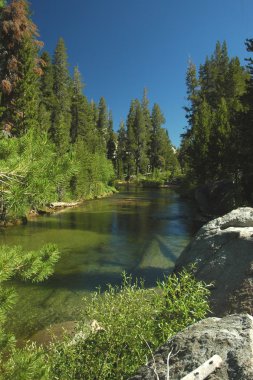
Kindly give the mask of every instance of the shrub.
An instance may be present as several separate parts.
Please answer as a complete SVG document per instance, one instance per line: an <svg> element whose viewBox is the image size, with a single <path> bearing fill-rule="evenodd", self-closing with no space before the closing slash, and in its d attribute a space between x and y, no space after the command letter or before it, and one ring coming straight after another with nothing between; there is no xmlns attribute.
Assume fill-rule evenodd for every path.
<svg viewBox="0 0 253 380"><path fill-rule="evenodd" d="M167 277L162 281L158 282L158 289L144 289L144 281L132 280L131 276L123 275L123 281L121 286L109 286L107 291L103 294L99 291L95 292L91 299L84 299L84 310L83 321L79 326L79 332L74 340L55 345L49 357L52 367L52 378L64 380L70 379L103 380L126 379L134 373L139 366L144 364L147 356L161 344L170 337L187 326L205 317L209 309L207 300L209 292L203 282L197 282L191 273L185 270L178 276L174 275Z"/></svg>

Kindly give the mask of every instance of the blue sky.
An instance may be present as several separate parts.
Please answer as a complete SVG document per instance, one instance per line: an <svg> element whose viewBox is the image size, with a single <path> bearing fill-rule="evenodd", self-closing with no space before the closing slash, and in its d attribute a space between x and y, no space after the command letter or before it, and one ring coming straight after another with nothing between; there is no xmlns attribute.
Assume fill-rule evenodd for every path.
<svg viewBox="0 0 253 380"><path fill-rule="evenodd" d="M243 65L247 55L244 45L245 39L253 37L252 19L253 11L253 0L71 0L30 0L34 21L38 27L46 49L52 54L59 37L63 37L66 43L71 71L77 64L86 83L85 92L89 99L93 98L97 103L103 95L114 115L114 129L117 130L121 119L126 119L131 99L142 97L144 87L148 88L148 95L151 105L155 102L159 104L166 118L166 126L173 144L179 146L180 136L186 124L183 107L186 103L185 75L189 57L197 65L204 62L206 56L212 54L217 40L226 40L230 56L239 56Z"/></svg>

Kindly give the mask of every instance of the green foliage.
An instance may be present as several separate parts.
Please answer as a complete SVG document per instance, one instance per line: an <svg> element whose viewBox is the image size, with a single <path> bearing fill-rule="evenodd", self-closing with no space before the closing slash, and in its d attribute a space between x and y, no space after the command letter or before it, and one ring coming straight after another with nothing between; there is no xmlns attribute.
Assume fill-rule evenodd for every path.
<svg viewBox="0 0 253 380"><path fill-rule="evenodd" d="M228 178L237 183L241 181L241 168L243 161L240 154L245 150L243 142L245 133L242 132L242 116L246 108L243 101L247 88L247 83L249 76L248 72L242 67L238 58L236 57L230 59L228 55L226 43L221 44L217 42L213 55L207 58L204 64L200 65L198 76L196 71L196 67L190 62L187 73L186 80L187 87L188 105L185 109L188 122L188 130L183 136L179 157L184 171L192 181L201 184L222 179Z"/></svg>
<svg viewBox="0 0 253 380"><path fill-rule="evenodd" d="M71 126L70 130L71 144L75 143L79 135L84 132L87 120L86 121L86 116L87 100L83 94L82 95L82 90L84 86L82 82L81 75L77 67L75 67L74 71L74 75L72 89L73 95L72 93L71 106Z"/></svg>
<svg viewBox="0 0 253 380"><path fill-rule="evenodd" d="M55 245L49 244L44 246L38 251L24 252L20 246L9 247L4 245L0 246L0 283L9 280L14 277L18 277L22 280L30 280L34 282L38 282L42 281L50 276L53 272L54 265L58 261L59 257L59 253Z"/></svg>
<svg viewBox="0 0 253 380"><path fill-rule="evenodd" d="M114 131L113 130L113 120L112 113L110 110L109 114L108 125L108 131L107 150L107 158L112 161L112 162L115 168L116 166L116 160L117 142L117 137Z"/></svg>
<svg viewBox="0 0 253 380"><path fill-rule="evenodd" d="M0 119L0 123L5 131L9 134L19 136L23 134L31 128L36 127L38 122L39 78L40 72L38 62L38 48L39 44L36 40L37 33L37 29L30 19L29 9L26 1L12 1L1 9L0 38L0 65L1 79L0 77L2 91L1 102L0 106L3 107L3 113Z"/></svg>
<svg viewBox="0 0 253 380"><path fill-rule="evenodd" d="M137 98L131 102L126 124L127 128L126 134L122 123L118 135L117 164L117 170L118 178L122 178L126 177L129 179L133 176L148 175L158 169L162 171L170 170L173 176L180 172L180 166L168 135L168 131L161 127L166 122L158 104L154 104L151 115L149 108L149 102L147 98L147 92L145 89L142 104ZM122 152L124 148L125 153Z"/></svg>
<svg viewBox="0 0 253 380"><path fill-rule="evenodd" d="M53 87L55 99L53 108L52 113L52 124L50 130L51 137L57 148L59 156L67 152L70 141L70 137L71 115L70 111L71 107L71 101L70 78L68 70L67 54L65 45L64 41L61 37L58 42L54 53L53 66L53 74L54 80Z"/></svg>
<svg viewBox="0 0 253 380"><path fill-rule="evenodd" d="M116 164L117 168L116 175L117 173L117 178L122 179L124 179L124 177L127 172L127 153L126 155L127 149L127 135L124 122L122 121L121 120L120 127L120 128L118 132L118 144L116 154Z"/></svg>
<svg viewBox="0 0 253 380"><path fill-rule="evenodd" d="M59 258L59 252L56 246L52 244L44 245L39 251L26 252L19 246L0 246L0 380L14 379L19 380L32 380L36 379L41 380L49 380L49 368L45 361L45 354L41 348L38 348L33 345L28 345L22 349L15 348L15 337L5 332L5 323L12 308L14 307L17 296L14 290L10 286L6 286L5 282L11 279L29 280L35 282L39 282L45 280L53 273L54 267Z"/></svg>
<svg viewBox="0 0 253 380"><path fill-rule="evenodd" d="M209 309L208 302L208 297L210 293L205 284L197 281L191 272L184 269L178 276L174 274L168 277L165 277L163 281L158 281L158 288L161 293L158 302L160 301L161 303L159 315L157 321L157 328L156 333L160 342L167 340L171 336L188 326L204 318Z"/></svg>
<svg viewBox="0 0 253 380"><path fill-rule="evenodd" d="M106 147L108 139L108 134L109 120L107 107L106 102L104 97L101 97L99 102L98 109L97 129L99 134L99 143L100 149L106 151Z"/></svg>
<svg viewBox="0 0 253 380"><path fill-rule="evenodd" d="M111 183L114 177L114 170L111 161L107 159L103 153L96 152L94 153L90 152L86 144L82 140L78 140L76 147L76 167L75 188L76 196L80 199L89 198L93 198L106 193L108 190L108 184Z"/></svg>
<svg viewBox="0 0 253 380"><path fill-rule="evenodd" d="M59 183L65 182L69 180L68 172L71 168L71 164L69 156L65 155L59 159L54 147L45 132L38 134L35 130L31 130L20 139L0 139L1 154L0 155L0 162L1 170L0 175L2 186L0 190L1 196L1 215L2 219L19 217L24 215L30 208L36 209L46 204L50 200L57 200L57 195L56 190Z"/></svg>
<svg viewBox="0 0 253 380"><path fill-rule="evenodd" d="M0 362L0 366L2 373L0 373L0 380L50 380L49 369L48 365L45 361L45 353L42 348L38 348L35 344L31 344L22 350L20 350L13 348L11 353L11 357L6 361Z"/></svg>
<svg viewBox="0 0 253 380"><path fill-rule="evenodd" d="M203 318L209 309L207 299L209 292L206 288L204 283L198 283L192 275L184 270L178 277L174 275L164 278L164 281L158 283L158 289L145 289L142 281L134 280L123 273L123 282L121 286L109 286L107 291L103 294L99 291L94 294L91 300L84 299L84 321L79 327L79 333L70 344L69 340L63 344L56 345L50 355L53 375L53 379L61 378L63 380L84 378L88 380L95 379L112 380L126 379L133 374L140 365L144 364L146 356L150 356L150 350L154 350L167 339L190 324ZM87 321L91 322L91 327L87 326Z"/></svg>
<svg viewBox="0 0 253 380"><path fill-rule="evenodd" d="M253 131L252 127L253 119L253 61L252 57L253 47L253 39L246 39L246 45L247 51L252 55L246 59L247 63L247 68L249 75L247 83L247 91L243 98L243 104L245 108L244 112L240 112L238 119L238 130L240 138L240 146L239 144L240 152L239 160L240 166L240 171L243 197L251 206L253 201L253 147Z"/></svg>
<svg viewBox="0 0 253 380"><path fill-rule="evenodd" d="M41 130L48 131L51 126L52 113L54 104L55 104L55 100L53 90L54 79L53 76L53 67L49 53L43 51L40 62L42 73L40 80L40 93L39 116L39 124Z"/></svg>

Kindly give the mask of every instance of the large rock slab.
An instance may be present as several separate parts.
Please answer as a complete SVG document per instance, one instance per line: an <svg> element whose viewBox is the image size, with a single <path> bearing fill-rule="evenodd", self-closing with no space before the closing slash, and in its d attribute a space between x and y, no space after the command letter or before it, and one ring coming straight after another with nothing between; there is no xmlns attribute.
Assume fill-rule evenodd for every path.
<svg viewBox="0 0 253 380"><path fill-rule="evenodd" d="M215 315L220 316L227 314L242 312L253 314L253 209L246 207L236 209L222 217L212 220L201 228L195 237L182 253L176 263L175 271L179 271L182 267L194 262L196 266L196 277L208 283L213 282L213 286L211 292L211 308Z"/></svg>
<svg viewBox="0 0 253 380"><path fill-rule="evenodd" d="M208 318L197 323L189 327L176 335L154 353L153 357L146 366L142 367L135 376L128 380L168 380L179 380L208 360L214 355L217 354L222 358L223 362L222 366L213 373L207 377L208 380L253 380L253 318L248 315L231 315L221 319L217 318ZM169 356L169 366L166 364ZM169 377L168 374L168 366L169 368Z"/></svg>

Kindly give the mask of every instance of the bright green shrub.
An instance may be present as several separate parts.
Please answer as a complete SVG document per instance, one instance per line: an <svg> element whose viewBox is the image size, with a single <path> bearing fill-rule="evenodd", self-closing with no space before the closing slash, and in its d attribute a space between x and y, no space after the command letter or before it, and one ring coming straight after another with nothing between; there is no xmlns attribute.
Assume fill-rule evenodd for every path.
<svg viewBox="0 0 253 380"><path fill-rule="evenodd" d="M103 380L121 380L126 379L134 373L139 366L145 364L146 359L152 351L174 334L192 323L204 318L209 309L207 299L209 292L204 283L196 281L192 274L184 270L178 277L174 275L165 277L163 281L158 283L158 289L144 289L144 282L132 281L132 277L123 276L123 282L121 286L109 286L107 291L103 294L99 291L93 294L92 299L84 299L84 310L83 321L78 328L82 333L80 338L80 333L71 343L68 339L64 344L55 345L49 359L52 366L52 378L64 380L70 379Z"/></svg>

